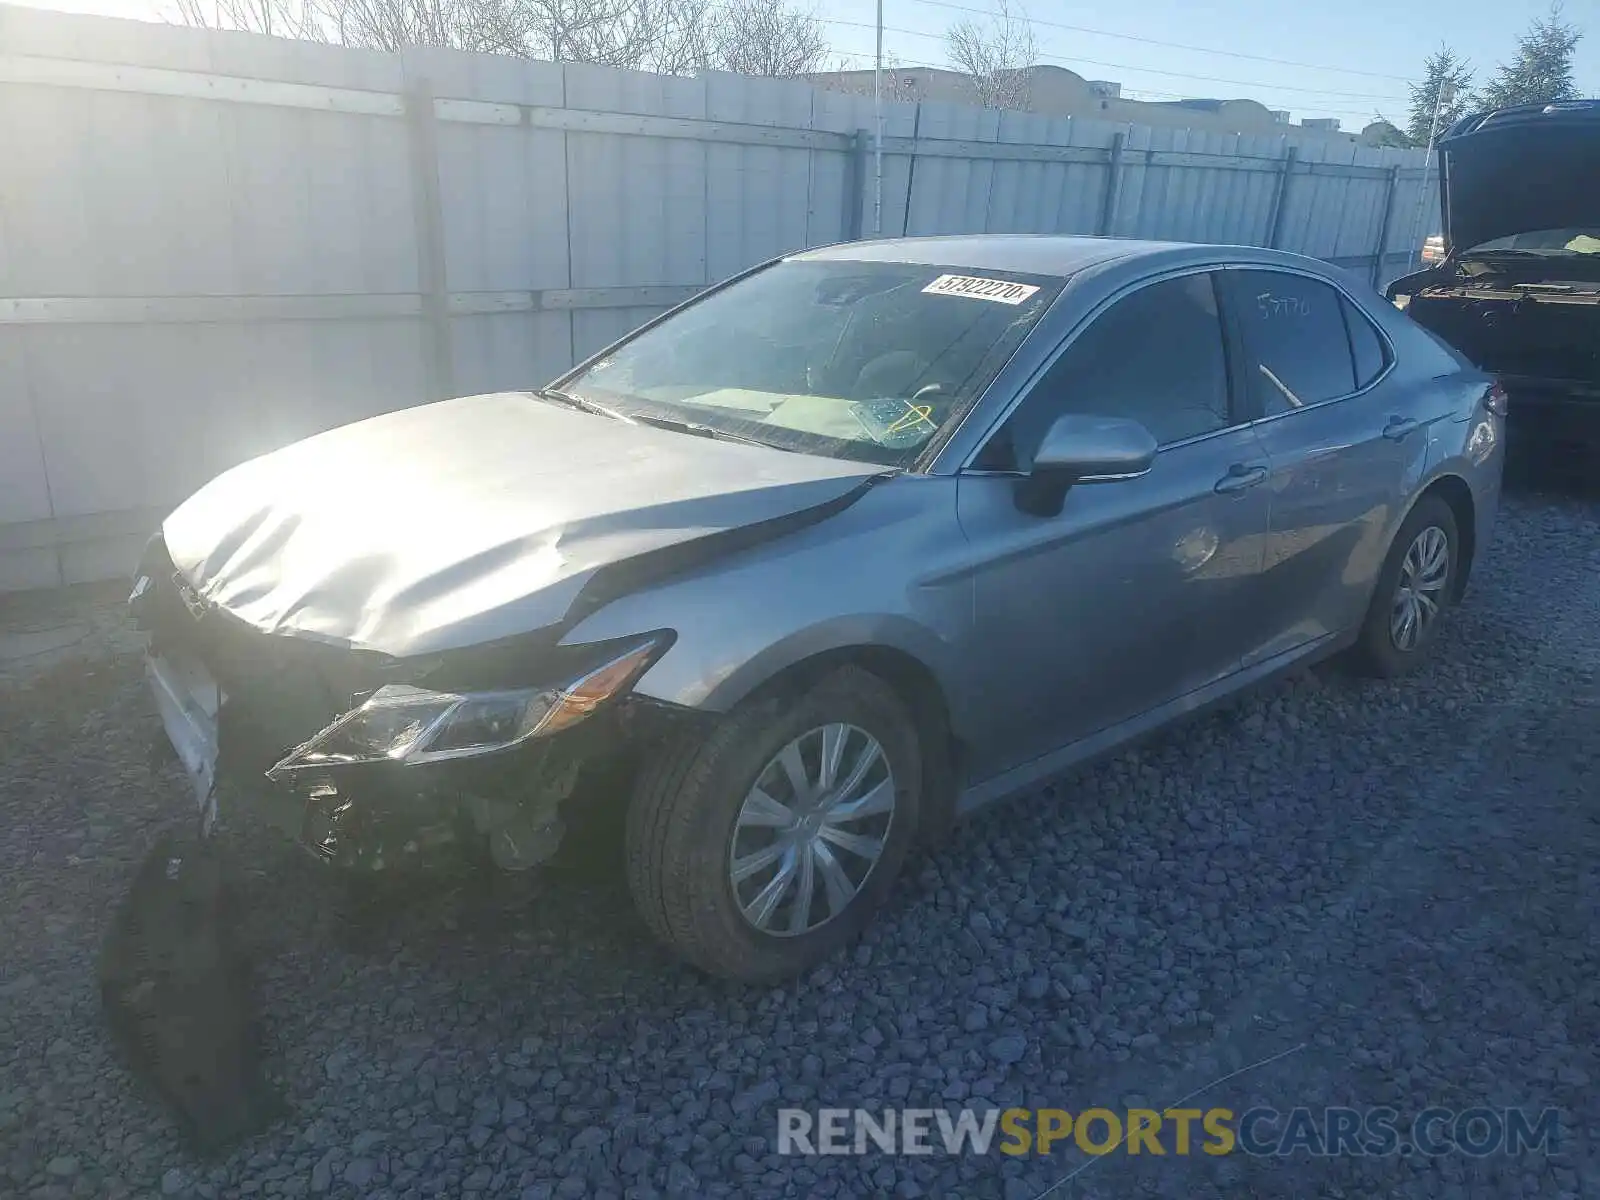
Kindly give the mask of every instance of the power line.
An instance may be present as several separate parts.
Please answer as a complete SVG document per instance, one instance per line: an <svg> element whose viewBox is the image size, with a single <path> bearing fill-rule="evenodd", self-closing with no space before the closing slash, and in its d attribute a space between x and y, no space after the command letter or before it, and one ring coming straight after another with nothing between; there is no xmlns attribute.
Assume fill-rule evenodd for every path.
<svg viewBox="0 0 1600 1200"><path fill-rule="evenodd" d="M1085 33L1146 44L1255 61L1335 72L1410 83L1407 77L1287 59L1174 42L1027 17L1029 23L1067 31ZM945 0L908 0L912 3L986 16L992 16L994 11L955 3Z"/></svg>
<svg viewBox="0 0 1600 1200"><path fill-rule="evenodd" d="M1223 83L1234 86L1301 93L1340 99L1366 99L1399 103L1410 103L1406 98L1389 94L1355 93L1227 78L1157 69L1129 64L1114 63L1080 57L1069 57L1040 53L1036 56L1045 61L1070 66L1075 62L1099 67L1214 83ZM886 31L943 42L945 36L901 27L884 26ZM832 19L821 19L821 23L855 28L876 29L873 24Z"/></svg>

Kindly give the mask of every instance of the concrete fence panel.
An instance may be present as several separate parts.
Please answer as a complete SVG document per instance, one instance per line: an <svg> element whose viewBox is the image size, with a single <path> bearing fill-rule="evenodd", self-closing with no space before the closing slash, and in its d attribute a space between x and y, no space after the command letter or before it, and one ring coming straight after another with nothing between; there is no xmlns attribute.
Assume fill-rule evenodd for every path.
<svg viewBox="0 0 1600 1200"><path fill-rule="evenodd" d="M707 285L787 251L863 236L971 232L1099 234L1275 245L1339 261L1378 283L1403 271L1438 217L1419 154L1284 137L1231 136L929 103L885 103L880 191L872 98L714 72L691 79L419 48L398 55L0 6L0 519L0 591L122 575L165 509L219 470L322 428L439 397L538 384Z"/></svg>

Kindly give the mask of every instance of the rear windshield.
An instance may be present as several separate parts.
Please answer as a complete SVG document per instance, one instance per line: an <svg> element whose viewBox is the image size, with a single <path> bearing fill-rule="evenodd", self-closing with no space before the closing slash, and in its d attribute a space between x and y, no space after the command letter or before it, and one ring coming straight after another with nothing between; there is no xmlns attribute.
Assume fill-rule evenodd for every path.
<svg viewBox="0 0 1600 1200"><path fill-rule="evenodd" d="M637 419L682 422L785 449L893 466L908 466L940 430L959 418L1008 360L1060 290L1060 277L901 263L802 260L782 262L724 288L630 340L583 372L562 382L562 391Z"/></svg>

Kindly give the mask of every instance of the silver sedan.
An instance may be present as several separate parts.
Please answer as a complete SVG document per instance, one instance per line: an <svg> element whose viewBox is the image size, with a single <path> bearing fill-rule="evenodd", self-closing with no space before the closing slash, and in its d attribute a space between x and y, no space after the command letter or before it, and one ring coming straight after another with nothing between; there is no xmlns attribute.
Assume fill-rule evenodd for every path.
<svg viewBox="0 0 1600 1200"><path fill-rule="evenodd" d="M611 346L545 388L414 407L319 435L224 473L170 515L141 565L133 602L151 637L149 677L207 830L236 803L272 806L319 856L358 870L389 866L453 841L482 849L487 869L527 869L555 854L567 825L624 796L627 877L644 920L663 941L708 972L743 980L773 980L806 969L854 936L883 902L909 852L968 814L1302 663L1341 653L1361 672L1395 677L1422 661L1488 537L1498 504L1504 396L1491 379L1337 268L1269 250L1055 237L948 237L852 244L796 254L739 276Z"/></svg>

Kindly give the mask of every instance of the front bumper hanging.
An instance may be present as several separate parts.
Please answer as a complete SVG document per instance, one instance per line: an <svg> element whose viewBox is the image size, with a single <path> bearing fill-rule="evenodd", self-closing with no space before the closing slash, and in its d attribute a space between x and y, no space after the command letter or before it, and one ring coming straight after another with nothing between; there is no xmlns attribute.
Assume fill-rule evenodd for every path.
<svg viewBox="0 0 1600 1200"><path fill-rule="evenodd" d="M480 678L485 656L422 666L295 638L266 636L195 596L172 566L158 537L148 548L129 602L136 623L150 637L145 670L166 735L185 772L204 831L247 809L327 862L375 871L467 839L485 843L493 862L511 871L530 867L553 856L565 829L561 808L589 782L616 791L641 752L693 715L624 693L571 727L492 752L433 762L371 761L332 763L280 773L272 767L386 683L427 684L430 670ZM520 651L535 663L552 654L553 639Z"/></svg>
<svg viewBox="0 0 1600 1200"><path fill-rule="evenodd" d="M210 834L216 818L216 775L219 756L218 720L223 698L221 689L202 667L159 655L148 655L145 662L145 673L166 735L191 784L202 835Z"/></svg>

